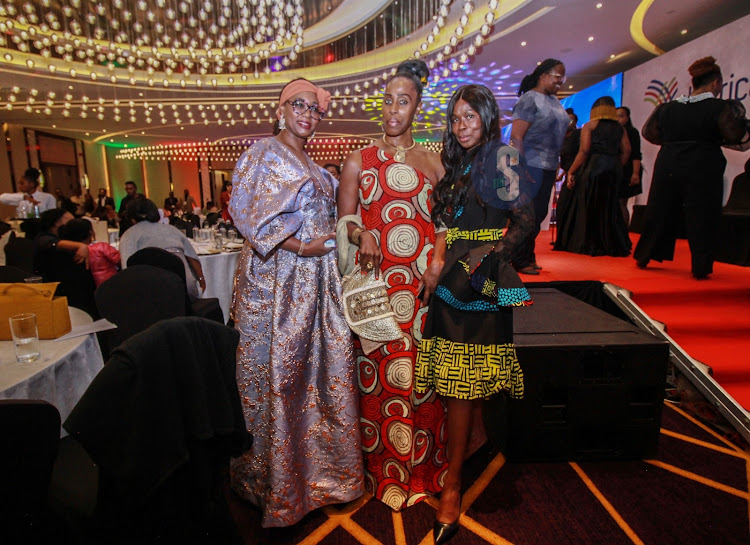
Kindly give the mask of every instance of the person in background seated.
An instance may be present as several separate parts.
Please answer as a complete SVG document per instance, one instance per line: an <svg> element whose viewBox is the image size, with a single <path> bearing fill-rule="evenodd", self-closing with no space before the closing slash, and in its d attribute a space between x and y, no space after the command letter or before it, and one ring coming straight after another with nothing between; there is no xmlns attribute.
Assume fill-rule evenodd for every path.
<svg viewBox="0 0 750 545"><path fill-rule="evenodd" d="M54 196L44 192L39 188L39 183L40 171L34 168L28 168L19 180L16 185L18 192L14 193L6 193L0 194L0 203L16 207L23 201L29 202L32 210L34 205L37 205L40 213L56 208L56 202Z"/></svg>
<svg viewBox="0 0 750 545"><path fill-rule="evenodd" d="M46 275L52 267L51 263L54 252L62 251L74 254L74 262L79 264L83 263L87 268L89 255L88 246L79 242L65 241L60 240L58 233L58 228L74 218L70 212L55 208L45 211L41 216L39 222L39 232L34 236L35 244L35 260L34 271L46 279Z"/></svg>
<svg viewBox="0 0 750 545"><path fill-rule="evenodd" d="M35 238L34 272L43 277L45 282L60 282L55 295L68 297L68 305L85 311L94 318L99 317L93 296L95 289L93 277L88 269L89 247L85 243L64 239L60 236L63 226L74 219L70 212L58 208L42 213L40 220L40 231Z"/></svg>
<svg viewBox="0 0 750 545"><path fill-rule="evenodd" d="M107 221L107 228L118 228L120 223L118 214L114 211L114 207L110 205L106 205L103 216L101 219Z"/></svg>
<svg viewBox="0 0 750 545"><path fill-rule="evenodd" d="M211 213L218 213L219 211L214 201L207 201L205 207L201 212L205 215Z"/></svg>
<svg viewBox="0 0 750 545"><path fill-rule="evenodd" d="M189 239L173 226L160 223L160 217L158 209L152 201L143 197L129 203L125 221L129 222L130 226L120 240L119 249L121 256L121 265L124 270L127 266L127 261L130 256L139 250L148 247L162 248L175 254L182 260L185 268L188 294L191 301L197 300L206 287L203 271L197 255ZM200 286L196 285L196 280Z"/></svg>
<svg viewBox="0 0 750 545"><path fill-rule="evenodd" d="M60 239L79 242L89 245L89 269L94 279L96 287L116 274L120 268L121 257L119 251L108 243L94 241L95 236L91 222L83 219L73 219L60 228Z"/></svg>
<svg viewBox="0 0 750 545"><path fill-rule="evenodd" d="M74 191L73 196L69 200L75 205L75 209L74 216L79 217L84 216L84 208L86 201L85 197L83 195L80 187L77 187Z"/></svg>

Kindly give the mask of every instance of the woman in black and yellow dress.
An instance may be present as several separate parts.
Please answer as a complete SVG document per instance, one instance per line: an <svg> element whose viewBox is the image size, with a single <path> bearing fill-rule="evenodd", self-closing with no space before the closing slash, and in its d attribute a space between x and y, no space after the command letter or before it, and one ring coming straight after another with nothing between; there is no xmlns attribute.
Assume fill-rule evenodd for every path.
<svg viewBox="0 0 750 545"><path fill-rule="evenodd" d="M512 307L530 304L530 298L515 270L510 266L510 250L535 226L530 196L524 194L525 178L521 178L518 151L499 141L499 110L490 90L480 85L466 85L455 92L448 105L442 162L447 172L435 188L432 220L447 227L445 263L431 300L415 370L417 391L435 390L445 401L447 408L447 451L448 465L434 530L435 543L444 543L457 532L461 505L461 468L474 421L481 427L481 401L504 390L514 397L523 396L523 379L513 343ZM511 225L503 235L509 219Z"/></svg>

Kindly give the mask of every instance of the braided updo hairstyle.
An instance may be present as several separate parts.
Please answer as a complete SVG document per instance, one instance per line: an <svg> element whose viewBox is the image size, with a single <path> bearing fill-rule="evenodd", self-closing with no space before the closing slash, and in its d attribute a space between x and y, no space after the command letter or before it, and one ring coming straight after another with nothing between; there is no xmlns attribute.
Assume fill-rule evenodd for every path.
<svg viewBox="0 0 750 545"><path fill-rule="evenodd" d="M427 84L430 71L427 65L424 61L416 59L410 59L399 64L394 75L389 79L391 80L401 77L409 79L414 85L417 92L417 101L421 100L423 89Z"/></svg>
<svg viewBox="0 0 750 545"><path fill-rule="evenodd" d="M716 60L713 56L709 56L699 59L692 63L688 69L689 74L691 75L693 88L699 88L713 81L722 77L721 68L716 64Z"/></svg>
<svg viewBox="0 0 750 545"><path fill-rule="evenodd" d="M556 66L564 64L560 60L549 58L540 63L532 73L525 76L522 81L519 88L518 97L537 86L540 77Z"/></svg>

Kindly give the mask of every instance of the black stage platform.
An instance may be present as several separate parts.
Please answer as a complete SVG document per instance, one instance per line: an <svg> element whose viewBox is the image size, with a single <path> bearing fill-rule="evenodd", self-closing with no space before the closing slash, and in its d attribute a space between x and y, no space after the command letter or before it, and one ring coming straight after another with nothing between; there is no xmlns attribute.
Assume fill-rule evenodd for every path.
<svg viewBox="0 0 750 545"><path fill-rule="evenodd" d="M506 451L511 460L538 461L645 458L654 456L657 448L669 353L667 343L610 314L552 288L529 288L534 304L514 311L514 336L519 360L524 371L525 395L523 400L511 400L508 404L508 442Z"/></svg>

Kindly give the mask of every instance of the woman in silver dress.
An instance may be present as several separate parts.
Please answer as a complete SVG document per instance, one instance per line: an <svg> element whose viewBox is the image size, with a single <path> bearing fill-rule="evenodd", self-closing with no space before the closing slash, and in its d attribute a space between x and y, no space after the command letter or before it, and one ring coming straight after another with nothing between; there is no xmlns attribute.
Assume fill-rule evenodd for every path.
<svg viewBox="0 0 750 545"><path fill-rule="evenodd" d="M325 243L333 238L334 179L307 156L303 149L328 107L330 94L302 78L289 83L282 90L277 111L280 132L251 146L242 156L235 168L229 209L235 224L245 238L235 283L232 317L240 335L237 357L237 383L242 398L246 423L255 440L251 449L231 463L231 484L237 494L262 509L264 527L293 525L311 511L324 506L354 500L364 492L357 390L351 333L342 312L340 279L333 248Z"/></svg>

